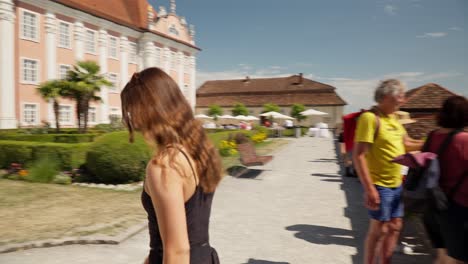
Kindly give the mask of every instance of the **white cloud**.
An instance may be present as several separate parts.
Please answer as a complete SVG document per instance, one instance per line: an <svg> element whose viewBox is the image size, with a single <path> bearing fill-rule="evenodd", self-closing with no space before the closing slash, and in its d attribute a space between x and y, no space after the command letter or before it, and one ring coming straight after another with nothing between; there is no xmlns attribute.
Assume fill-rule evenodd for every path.
<svg viewBox="0 0 468 264"><path fill-rule="evenodd" d="M458 27L450 27L449 30L456 31L462 31L462 28Z"/></svg>
<svg viewBox="0 0 468 264"><path fill-rule="evenodd" d="M396 10L398 9L397 7L393 5L387 4L386 6L385 4L384 10L386 14L391 15L396 15Z"/></svg>
<svg viewBox="0 0 468 264"><path fill-rule="evenodd" d="M380 81L385 79L394 78L398 79L406 83L409 89L415 88L429 82L436 82L440 80L462 75L459 73L453 73L445 72L435 73L413 72L401 72L399 73L391 73L380 76L376 76L375 78L361 79L342 77L332 77L328 78L322 77L317 78L316 80L329 84L337 88L337 92L348 104L346 108L346 112L351 112L356 111L362 108L368 108L374 104L373 97L374 90Z"/></svg>
<svg viewBox="0 0 468 264"><path fill-rule="evenodd" d="M444 37L448 35L448 33L444 32L433 32L429 33L425 33L422 35L415 36L418 38L439 38Z"/></svg>

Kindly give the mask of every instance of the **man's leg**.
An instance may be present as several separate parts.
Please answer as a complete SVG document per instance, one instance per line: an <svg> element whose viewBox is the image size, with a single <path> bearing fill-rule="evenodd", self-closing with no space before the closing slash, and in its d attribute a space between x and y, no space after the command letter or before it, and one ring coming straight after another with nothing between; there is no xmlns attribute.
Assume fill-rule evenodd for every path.
<svg viewBox="0 0 468 264"><path fill-rule="evenodd" d="M382 264L390 264L393 253L402 227L402 218L392 218L392 219L382 227L386 229L385 235L386 234L382 244L381 253L380 255Z"/></svg>
<svg viewBox="0 0 468 264"><path fill-rule="evenodd" d="M365 242L364 249L364 264L373 264L377 263L376 261L376 257L380 251L379 249L383 242L383 238L385 235L386 227L384 229L385 223L374 219L370 219L369 227Z"/></svg>

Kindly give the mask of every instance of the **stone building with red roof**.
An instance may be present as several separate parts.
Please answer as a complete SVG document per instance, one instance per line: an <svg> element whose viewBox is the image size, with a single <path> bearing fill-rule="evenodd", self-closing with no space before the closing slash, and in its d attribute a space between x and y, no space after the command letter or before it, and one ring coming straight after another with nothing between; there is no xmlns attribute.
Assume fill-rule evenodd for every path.
<svg viewBox="0 0 468 264"><path fill-rule="evenodd" d="M194 43L195 28L188 24L185 18L177 15L175 0L170 0L170 10L162 7L157 11L145 0L0 0L0 129L40 125L43 120L55 125L52 103L42 99L35 89L39 84L48 80L63 78L68 70L78 61L87 60L95 61L101 66L101 71L114 85L109 88L103 88L99 95L104 101L91 104L89 118L90 124L109 123L109 115L120 115L120 92L134 72L155 66L162 68L177 82L188 101L194 108L195 102L196 55L200 50ZM76 125L75 108L74 102L64 99L60 99L60 124L65 127L72 127Z"/></svg>
<svg viewBox="0 0 468 264"><path fill-rule="evenodd" d="M216 80L208 81L201 85L196 94L196 114L206 114L211 105L217 105L221 106L226 114L230 114L234 105L238 103L243 103L249 110L251 115L257 116L262 112L264 104L271 103L278 105L280 107L283 114L290 115L292 104L303 104L307 109L312 108L329 114L322 119L333 129L337 123L341 122L341 117L343 113L343 107L347 104L336 92L336 88L332 86L305 78L300 74L286 77L268 78L250 78L231 80ZM300 124L310 125L319 120L316 118L308 118Z"/></svg>
<svg viewBox="0 0 468 264"><path fill-rule="evenodd" d="M424 137L432 130L437 129L436 121L437 115L441 108L444 101L448 98L457 94L435 83L429 83L422 86L410 90L406 92L407 101L399 109L410 113L412 119L414 119L418 122L406 125L405 126L409 135L414 138L420 138Z"/></svg>

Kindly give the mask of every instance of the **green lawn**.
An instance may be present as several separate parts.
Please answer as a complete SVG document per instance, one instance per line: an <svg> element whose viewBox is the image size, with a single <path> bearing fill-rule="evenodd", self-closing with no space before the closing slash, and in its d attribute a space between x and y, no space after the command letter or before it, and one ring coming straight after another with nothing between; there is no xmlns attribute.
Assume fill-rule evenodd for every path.
<svg viewBox="0 0 468 264"><path fill-rule="evenodd" d="M54 238L82 236L93 234L115 235L133 225L146 221L146 214L141 205L140 199L141 189L133 192L107 190L73 186L33 183L0 179L0 213L2 217L0 223L0 247L7 244ZM270 153L285 145L289 141L282 139L274 139L257 145L257 153L261 155ZM240 164L238 156L223 158L223 165L225 169ZM211 139L218 142L226 138L229 133L222 132L210 135Z"/></svg>

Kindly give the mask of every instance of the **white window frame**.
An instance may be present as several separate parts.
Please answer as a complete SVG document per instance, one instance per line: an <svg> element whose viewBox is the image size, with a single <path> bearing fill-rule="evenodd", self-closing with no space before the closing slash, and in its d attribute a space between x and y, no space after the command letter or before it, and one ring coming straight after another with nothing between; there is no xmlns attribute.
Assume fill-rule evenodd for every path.
<svg viewBox="0 0 468 264"><path fill-rule="evenodd" d="M107 76L109 81L114 84L112 87L109 87L109 92L112 93L118 93L120 92L119 81L119 75L117 73L113 72L108 72ZM115 82L112 81L110 77L112 75L116 76L115 77Z"/></svg>
<svg viewBox="0 0 468 264"><path fill-rule="evenodd" d="M119 46L118 38L114 36L109 36L108 39L108 57L112 59L118 60L119 52L118 48ZM112 40L115 40L115 47L113 47L111 46ZM111 49L112 50L115 49L115 55L112 55Z"/></svg>
<svg viewBox="0 0 468 264"><path fill-rule="evenodd" d="M85 28L84 33L84 49L85 53L96 55L97 53L97 37L98 39L97 31L87 28ZM93 45L94 43L94 51L88 51L87 48L88 41L88 37L87 33L89 32L93 32L94 36Z"/></svg>
<svg viewBox="0 0 468 264"><path fill-rule="evenodd" d="M59 79L65 79L66 77L66 72L64 78L61 78L61 70L62 66L67 67L68 69L67 71L72 69L72 66L68 64L59 64L58 67L58 71L57 75Z"/></svg>
<svg viewBox="0 0 468 264"><path fill-rule="evenodd" d="M171 51L170 62L170 69L173 70L177 70L178 66L177 68L177 60L178 62L177 56L177 52Z"/></svg>
<svg viewBox="0 0 468 264"><path fill-rule="evenodd" d="M137 43L129 41L128 56L128 62L132 64L137 64Z"/></svg>
<svg viewBox="0 0 468 264"><path fill-rule="evenodd" d="M97 106L92 105L94 106L89 106L88 111L88 124L96 124L98 120L97 110ZM93 122L90 118L90 114L93 113L94 113L95 117L95 119ZM94 109L92 112L91 109Z"/></svg>
<svg viewBox="0 0 468 264"><path fill-rule="evenodd" d="M59 123L62 125L74 125L74 118L73 113L74 115L74 109L72 104L59 104L59 114L58 119L59 117ZM70 107L70 120L68 121L62 121L61 118L60 107L62 107L63 106Z"/></svg>
<svg viewBox="0 0 468 264"><path fill-rule="evenodd" d="M72 24L62 20L58 20L58 22L57 27L58 25L57 32L57 46L61 48L72 49L72 41L73 43L72 36ZM68 26L68 46L62 45L61 44L61 37L62 35L60 29L61 24L69 25Z"/></svg>
<svg viewBox="0 0 468 264"><path fill-rule="evenodd" d="M184 55L184 72L185 74L189 74L191 73L190 68L191 68L190 64L191 66L190 60L190 56L188 56Z"/></svg>
<svg viewBox="0 0 468 264"><path fill-rule="evenodd" d="M42 15L36 12L26 9L20 8L20 37L21 39L35 42L39 43L41 31L40 33L40 15ZM31 38L27 36L24 35L24 30L23 26L24 22L24 15L25 13L29 13L35 16L36 18L36 25L35 31L36 29L36 34L35 38Z"/></svg>
<svg viewBox="0 0 468 264"><path fill-rule="evenodd" d="M21 124L24 126L35 125L39 125L40 123L40 105L39 103L29 102L22 102L21 105ZM26 122L25 117L25 105L34 105L36 106L35 115L36 119L35 122L31 123Z"/></svg>
<svg viewBox="0 0 468 264"><path fill-rule="evenodd" d="M22 84L32 84L36 85L40 83L40 73L41 75L40 66L40 60L26 57L20 57L20 75L21 75L20 79ZM24 71L24 60L27 60L34 61L37 63L36 74L36 79L35 81L25 80Z"/></svg>
<svg viewBox="0 0 468 264"><path fill-rule="evenodd" d="M115 114L112 112L116 112L115 115L119 115L117 116L122 117L121 108L116 107L112 107L109 109L109 113L110 115Z"/></svg>

